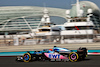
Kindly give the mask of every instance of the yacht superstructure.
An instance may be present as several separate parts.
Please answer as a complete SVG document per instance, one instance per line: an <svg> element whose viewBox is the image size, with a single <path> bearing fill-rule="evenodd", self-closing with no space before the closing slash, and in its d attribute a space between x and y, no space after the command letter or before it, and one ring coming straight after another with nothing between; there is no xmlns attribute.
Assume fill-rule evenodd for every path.
<svg viewBox="0 0 100 67"><path fill-rule="evenodd" d="M80 9L80 7L79 0L77 0L76 7L76 9L77 17L72 17L68 14L70 14L70 12L68 9L66 12L66 16L68 20L66 20L68 21L63 24L65 25L59 25L57 26L62 26L64 28L66 28L61 31L61 43L89 43L93 42L94 32L94 24L90 19L90 18L93 14L92 13L92 9L88 9L87 12L88 13L86 17L83 16L84 11Z"/></svg>
<svg viewBox="0 0 100 67"><path fill-rule="evenodd" d="M34 39L38 39L40 42L42 41L46 42L44 41L49 42L53 42L58 38L60 37L60 29L51 22L50 19L49 13L47 9L45 7L44 12L44 14L38 27L39 28L32 30L35 32Z"/></svg>

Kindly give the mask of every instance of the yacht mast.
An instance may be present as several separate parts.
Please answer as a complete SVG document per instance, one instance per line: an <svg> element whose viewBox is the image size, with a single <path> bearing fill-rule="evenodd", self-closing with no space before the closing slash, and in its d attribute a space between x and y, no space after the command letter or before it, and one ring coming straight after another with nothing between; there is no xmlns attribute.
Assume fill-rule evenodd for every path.
<svg viewBox="0 0 100 67"><path fill-rule="evenodd" d="M80 7L79 0L77 0L76 7L77 11L76 9L77 13L77 17L80 17Z"/></svg>
<svg viewBox="0 0 100 67"><path fill-rule="evenodd" d="M49 13L47 9L45 7L43 11L43 16L40 22L40 23L37 28L39 28L42 23L46 24L51 23Z"/></svg>

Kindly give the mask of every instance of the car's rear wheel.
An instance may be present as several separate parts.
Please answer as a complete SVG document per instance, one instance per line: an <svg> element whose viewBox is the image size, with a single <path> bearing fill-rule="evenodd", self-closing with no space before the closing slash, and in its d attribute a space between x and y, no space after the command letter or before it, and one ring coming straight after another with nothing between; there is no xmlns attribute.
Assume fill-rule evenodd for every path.
<svg viewBox="0 0 100 67"><path fill-rule="evenodd" d="M31 56L30 53L25 53L23 56L23 61L25 62L29 62L31 60Z"/></svg>
<svg viewBox="0 0 100 67"><path fill-rule="evenodd" d="M76 62L77 61L79 57L77 53L75 52L71 52L69 55L69 60L72 62Z"/></svg>

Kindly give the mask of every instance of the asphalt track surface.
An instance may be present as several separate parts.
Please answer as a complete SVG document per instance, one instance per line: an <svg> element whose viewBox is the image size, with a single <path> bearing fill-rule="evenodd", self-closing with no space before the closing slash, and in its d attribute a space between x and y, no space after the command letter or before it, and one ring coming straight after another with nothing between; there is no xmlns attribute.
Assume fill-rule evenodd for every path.
<svg viewBox="0 0 100 67"><path fill-rule="evenodd" d="M88 56L85 60L76 62L53 62L46 61L44 62L40 61L28 62L29 63L22 62L18 62L14 60L17 58L13 57L0 57L0 67L100 67L100 55L98 56Z"/></svg>

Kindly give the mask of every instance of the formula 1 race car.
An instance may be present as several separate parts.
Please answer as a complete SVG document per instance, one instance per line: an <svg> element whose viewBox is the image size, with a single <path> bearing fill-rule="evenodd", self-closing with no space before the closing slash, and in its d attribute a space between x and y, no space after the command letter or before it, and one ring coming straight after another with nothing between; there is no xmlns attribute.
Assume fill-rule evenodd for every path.
<svg viewBox="0 0 100 67"><path fill-rule="evenodd" d="M62 48L54 46L54 48L52 49L44 49L41 51L35 51L32 53L28 52L26 53L22 56L17 56L16 60L19 61L29 62L32 61L47 61L45 60L54 61L69 61L74 62L81 59L82 60L83 58L84 60L87 55L87 49L85 48L80 48L76 51L78 52L74 52L71 50L69 50L65 48Z"/></svg>

